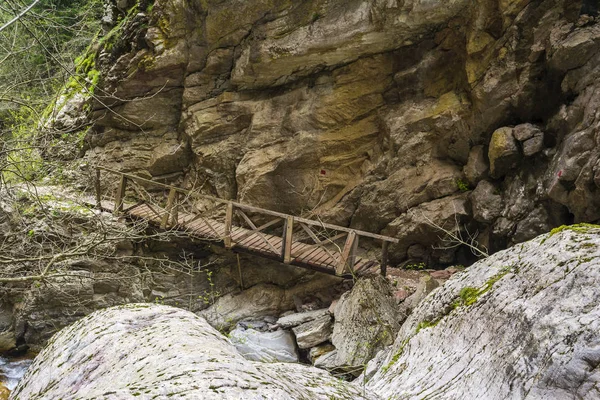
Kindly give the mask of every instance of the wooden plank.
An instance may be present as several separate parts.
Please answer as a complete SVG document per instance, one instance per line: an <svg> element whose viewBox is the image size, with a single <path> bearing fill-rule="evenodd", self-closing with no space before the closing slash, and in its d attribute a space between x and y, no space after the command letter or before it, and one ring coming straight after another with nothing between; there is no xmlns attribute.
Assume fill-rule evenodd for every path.
<svg viewBox="0 0 600 400"><path fill-rule="evenodd" d="M306 250L310 250L304 255L296 257L296 259L301 259L302 261L307 260L309 260L315 253L316 252L320 250L321 249L317 246L314 246L312 249L310 248ZM311 250L313 251L310 251Z"/></svg>
<svg viewBox="0 0 600 400"><path fill-rule="evenodd" d="M352 247L348 259L348 267L350 272L354 274L354 267L356 260L356 253L358 248L359 236L356 236L353 241Z"/></svg>
<svg viewBox="0 0 600 400"><path fill-rule="evenodd" d="M356 233L350 232L348 235L345 245L337 265L336 268L336 275L340 275L344 272L348 259L353 248L354 241L356 237Z"/></svg>
<svg viewBox="0 0 600 400"><path fill-rule="evenodd" d="M232 247L231 232L232 223L233 215L233 204L234 203L231 202L227 203L227 204L225 224L225 235L223 239L225 247L229 249L230 248Z"/></svg>
<svg viewBox="0 0 600 400"><path fill-rule="evenodd" d="M254 230L246 230L247 232L246 234L241 236L241 238L236 239L238 240L242 240L247 236L275 225L283 221L279 218L277 218L260 226Z"/></svg>
<svg viewBox="0 0 600 400"><path fill-rule="evenodd" d="M119 185L116 192L115 197L115 203L114 214L117 215L122 211L123 207L123 200L125 196L125 193L127 184L127 180L128 178L126 176L122 175L120 179Z"/></svg>
<svg viewBox="0 0 600 400"><path fill-rule="evenodd" d="M388 253L388 247L389 243L387 242L383 242L382 247L382 253L380 267L380 271L381 275L385 277L387 274Z"/></svg>
<svg viewBox="0 0 600 400"><path fill-rule="evenodd" d="M282 259L284 263L289 264L291 261L291 254L293 239L294 221L294 217L288 216L285 222L283 237L282 255Z"/></svg>
<svg viewBox="0 0 600 400"><path fill-rule="evenodd" d="M269 242L261 232L259 232L256 226L244 212L240 210L236 210L248 224L252 229L254 231L263 239L274 253L277 254L279 253L275 247Z"/></svg>
<svg viewBox="0 0 600 400"><path fill-rule="evenodd" d="M329 238L321 240L314 233L306 224L302 223L300 225L316 244L319 245L323 244L327 241L329 243L333 243L334 240L345 235L346 234L340 234L335 236L330 239ZM330 258L335 258L333 254L325 247L322 248L332 257Z"/></svg>

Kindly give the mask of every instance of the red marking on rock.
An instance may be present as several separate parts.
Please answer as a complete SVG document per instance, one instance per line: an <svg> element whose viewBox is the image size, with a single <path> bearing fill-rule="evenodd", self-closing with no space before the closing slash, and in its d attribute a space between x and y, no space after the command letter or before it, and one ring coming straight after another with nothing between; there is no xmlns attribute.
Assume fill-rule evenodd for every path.
<svg viewBox="0 0 600 400"><path fill-rule="evenodd" d="M322 175L326 175L326 171L324 170L320 170L320 174Z"/></svg>
<svg viewBox="0 0 600 400"><path fill-rule="evenodd" d="M561 169L558 173L558 177L561 177L563 172Z"/></svg>

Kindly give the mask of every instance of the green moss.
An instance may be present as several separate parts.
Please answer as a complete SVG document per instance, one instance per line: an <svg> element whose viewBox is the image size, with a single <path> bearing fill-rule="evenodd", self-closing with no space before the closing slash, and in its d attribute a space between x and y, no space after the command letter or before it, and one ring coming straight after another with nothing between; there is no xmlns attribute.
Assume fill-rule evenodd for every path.
<svg viewBox="0 0 600 400"><path fill-rule="evenodd" d="M591 229L599 229L600 225L585 223L578 223L580 224L568 225L563 225L553 229L549 233L548 237L551 237L556 234L564 231L569 230L578 233L587 233Z"/></svg>
<svg viewBox="0 0 600 400"><path fill-rule="evenodd" d="M452 310L462 306L469 306L477 302L479 297L491 290L495 283L499 281L503 277L516 268L508 266L503 268L496 274L486 281L484 285L480 288L470 287L464 287L459 293L459 298L452 305Z"/></svg>
<svg viewBox="0 0 600 400"><path fill-rule="evenodd" d="M417 327L416 329L416 333L418 333L423 329L434 327L441 321L441 318L434 321L430 321L426 320L420 322Z"/></svg>
<svg viewBox="0 0 600 400"><path fill-rule="evenodd" d="M399 359L402 355L405 347L408 342L409 342L410 338L406 338L401 344L398 350L394 355L388 364L382 367L382 372L385 373L389 370L389 368L395 364Z"/></svg>
<svg viewBox="0 0 600 400"><path fill-rule="evenodd" d="M455 180L455 182L459 191L464 192L470 191L471 189L468 184L461 179L459 178Z"/></svg>

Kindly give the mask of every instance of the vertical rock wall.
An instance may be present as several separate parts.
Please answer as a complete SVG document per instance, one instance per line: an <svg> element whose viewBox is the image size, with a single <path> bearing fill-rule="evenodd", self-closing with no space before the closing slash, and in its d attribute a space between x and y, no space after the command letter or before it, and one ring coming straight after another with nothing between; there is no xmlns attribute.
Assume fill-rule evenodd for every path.
<svg viewBox="0 0 600 400"><path fill-rule="evenodd" d="M422 216L451 228L457 219L493 251L530 238L556 225L576 221L597 221L600 217L598 131L600 24L596 21L597 1L457 0L444 1L316 0L297 2L282 0L220 1L214 0L146 0L114 11L114 27L96 47L98 66L103 72L93 109L86 159L158 179L176 181L184 176L208 193L294 214L311 211L330 221L396 236L402 242L390 250L394 263L413 258L430 263L468 262L467 252L430 250L438 235Z"/></svg>

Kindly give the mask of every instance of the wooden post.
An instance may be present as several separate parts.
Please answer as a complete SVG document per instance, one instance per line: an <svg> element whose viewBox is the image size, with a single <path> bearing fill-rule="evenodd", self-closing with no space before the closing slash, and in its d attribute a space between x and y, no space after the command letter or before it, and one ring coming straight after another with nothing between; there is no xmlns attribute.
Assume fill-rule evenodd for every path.
<svg viewBox="0 0 600 400"><path fill-rule="evenodd" d="M224 244L227 249L231 248L232 246L231 229L232 225L233 211L233 203L228 201L227 206L226 214L225 227L225 231Z"/></svg>
<svg viewBox="0 0 600 400"><path fill-rule="evenodd" d="M351 273L355 272L354 271L354 267L356 260L356 254L359 242L359 236L357 235L354 239L350 253L348 260L348 266Z"/></svg>
<svg viewBox="0 0 600 400"><path fill-rule="evenodd" d="M354 247L354 243L356 238L356 232L352 231L347 235L347 239L342 252L340 258L336 267L336 275L342 275L344 271L349 257Z"/></svg>
<svg viewBox="0 0 600 400"><path fill-rule="evenodd" d="M172 209L171 212L171 220L172 226L176 226L178 223L178 210L179 206L178 202L179 192L176 192L175 197L175 201L174 199L175 204Z"/></svg>
<svg viewBox="0 0 600 400"><path fill-rule="evenodd" d="M115 203L114 214L117 215L123 210L123 202L125 195L126 188L127 182L127 177L123 175L121 175L120 181L115 197Z"/></svg>
<svg viewBox="0 0 600 400"><path fill-rule="evenodd" d="M160 229L165 229L171 219L171 215L173 207L174 202L176 198L177 192L176 188L171 188L168 197L167 204L165 209L165 213L162 218L160 227L162 228Z"/></svg>
<svg viewBox="0 0 600 400"><path fill-rule="evenodd" d="M282 247L282 258L284 263L289 264L291 261L291 252L293 240L294 218L293 216L287 216L285 223L283 236Z"/></svg>
<svg viewBox="0 0 600 400"><path fill-rule="evenodd" d="M382 249L381 264L380 266L381 270L381 275L385 277L387 274L388 253L388 248L389 242L385 241L383 241Z"/></svg>
<svg viewBox="0 0 600 400"><path fill-rule="evenodd" d="M101 209L101 185L100 176L101 172L99 168L97 168L96 171L95 185L96 199L96 207L97 209Z"/></svg>

